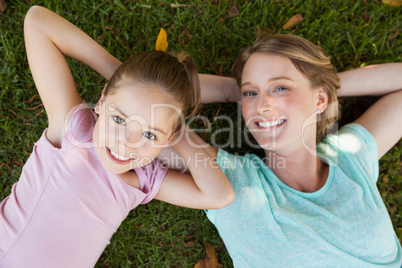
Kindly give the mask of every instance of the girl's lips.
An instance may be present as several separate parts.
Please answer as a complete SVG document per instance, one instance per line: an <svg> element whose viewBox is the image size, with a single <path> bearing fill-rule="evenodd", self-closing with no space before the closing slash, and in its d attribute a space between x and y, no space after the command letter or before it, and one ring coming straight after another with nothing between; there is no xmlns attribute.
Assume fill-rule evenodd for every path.
<svg viewBox="0 0 402 268"><path fill-rule="evenodd" d="M120 160L116 158L112 155L111 151L107 146L106 148L107 154L111 160L115 163L122 165L128 164L132 159L124 160Z"/></svg>

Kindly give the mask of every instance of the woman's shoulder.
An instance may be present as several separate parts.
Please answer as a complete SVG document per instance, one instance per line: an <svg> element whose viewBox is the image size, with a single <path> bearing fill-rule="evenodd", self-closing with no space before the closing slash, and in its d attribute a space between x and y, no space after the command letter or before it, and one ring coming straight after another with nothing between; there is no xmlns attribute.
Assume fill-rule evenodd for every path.
<svg viewBox="0 0 402 268"><path fill-rule="evenodd" d="M262 159L258 156L254 154L244 154L235 153L233 154L219 148L216 162L221 167L222 171L226 173L230 171L238 173L246 172L248 173L256 170L260 168L264 164Z"/></svg>

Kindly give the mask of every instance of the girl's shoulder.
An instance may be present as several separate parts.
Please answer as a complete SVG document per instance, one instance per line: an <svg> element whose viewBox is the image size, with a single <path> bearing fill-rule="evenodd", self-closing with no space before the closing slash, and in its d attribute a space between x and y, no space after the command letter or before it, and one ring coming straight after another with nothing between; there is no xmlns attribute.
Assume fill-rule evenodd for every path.
<svg viewBox="0 0 402 268"><path fill-rule="evenodd" d="M88 142L92 142L93 129L96 122L96 115L90 107L83 101L82 103L74 107L68 112L63 120L62 125L59 130L62 134L61 138L54 139L51 132L51 128L48 128L44 133L43 138L54 147L59 149L68 147L72 145L81 147L83 146L87 148Z"/></svg>

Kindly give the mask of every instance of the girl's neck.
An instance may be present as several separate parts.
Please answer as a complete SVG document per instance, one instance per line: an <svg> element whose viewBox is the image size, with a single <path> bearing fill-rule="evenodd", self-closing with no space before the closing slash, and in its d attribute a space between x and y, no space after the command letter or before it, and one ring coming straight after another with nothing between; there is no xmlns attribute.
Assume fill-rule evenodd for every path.
<svg viewBox="0 0 402 268"><path fill-rule="evenodd" d="M318 158L315 151L316 147L315 143L311 148L315 150L306 150L302 144L298 149L284 153L269 151L265 151L265 163L283 183L296 190L303 192L316 192L324 186L328 176L329 171L329 167Z"/></svg>

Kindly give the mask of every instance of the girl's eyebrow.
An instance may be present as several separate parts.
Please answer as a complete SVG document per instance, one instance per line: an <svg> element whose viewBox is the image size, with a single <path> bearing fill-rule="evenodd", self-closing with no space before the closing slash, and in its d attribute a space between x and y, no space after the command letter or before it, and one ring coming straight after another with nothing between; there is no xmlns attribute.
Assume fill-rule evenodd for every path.
<svg viewBox="0 0 402 268"><path fill-rule="evenodd" d="M126 115L118 106L114 105L114 109L125 117L125 118L129 118L130 117ZM159 128L155 127L153 127L149 126L149 128L155 131L157 131L163 134L168 135L166 132Z"/></svg>

